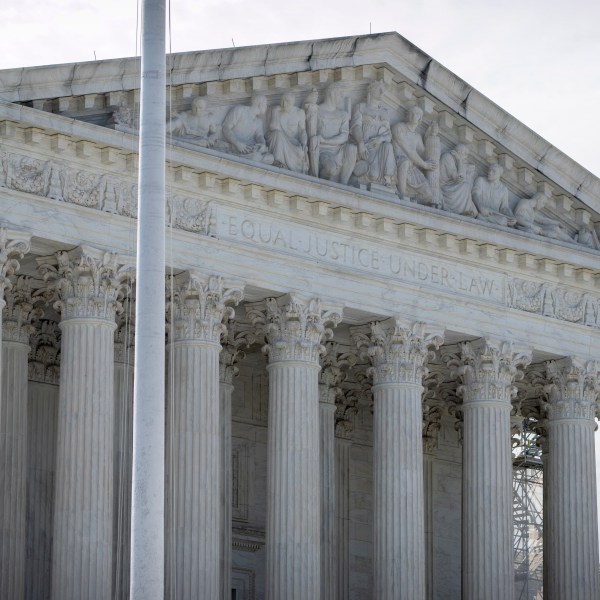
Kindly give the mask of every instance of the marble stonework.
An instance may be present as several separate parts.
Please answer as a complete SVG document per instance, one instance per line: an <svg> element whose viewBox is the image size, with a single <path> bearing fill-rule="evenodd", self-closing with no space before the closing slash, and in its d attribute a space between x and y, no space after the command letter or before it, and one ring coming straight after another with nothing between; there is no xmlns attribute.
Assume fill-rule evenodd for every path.
<svg viewBox="0 0 600 600"><path fill-rule="evenodd" d="M547 450L548 538L546 590L584 600L597 593L595 496L592 435L598 394L596 359L600 354L600 181L396 33L318 41L178 54L172 57L172 104L165 113L169 141L166 210L170 228L166 294L170 297L168 464L168 585L185 599L204 594L229 600L233 588L238 599L369 600L377 597L409 600L511 597L513 586L510 495L511 425L520 418L532 419ZM1 414L18 416L2 422L1 443L15 455L0 479L1 598L128 598L127 535L129 424L118 422L130 388L118 379L128 362L122 350L135 339L131 316L137 199L139 77L134 59L0 71L0 303L3 307L2 381L16 381L15 352L19 350L18 395L2 388ZM25 283L37 315L26 323L29 339L13 340L24 324L15 317L13 296ZM535 372L537 384L529 389L527 411L514 391ZM79 456L92 466L79 477L70 477ZM96 379L92 393L75 365L80 364ZM585 498L575 495L578 473L586 473ZM418 332L436 332L426 344Z"/></svg>

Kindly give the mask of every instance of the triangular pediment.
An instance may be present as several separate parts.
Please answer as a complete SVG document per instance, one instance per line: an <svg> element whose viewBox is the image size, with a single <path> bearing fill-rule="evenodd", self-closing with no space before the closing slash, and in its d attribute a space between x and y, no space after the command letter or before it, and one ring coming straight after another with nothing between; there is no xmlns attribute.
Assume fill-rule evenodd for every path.
<svg viewBox="0 0 600 600"><path fill-rule="evenodd" d="M170 86L165 117L169 124L169 141L176 147L276 172L327 185L340 185L402 205L427 206L455 218L553 243L575 245L584 250L600 251L596 226L600 219L600 180L573 161L398 34L388 34L179 54L168 57ZM139 105L139 60L126 59L0 71L0 99L46 113L48 129L63 130L66 119L136 135ZM265 106L256 110L251 106L257 95ZM13 125L31 117L25 109ZM85 140L80 140L80 154L85 155ZM37 125L28 137L46 129ZM339 138L331 145L326 138ZM9 109L3 118L10 122ZM250 148L253 135L256 149Z"/></svg>

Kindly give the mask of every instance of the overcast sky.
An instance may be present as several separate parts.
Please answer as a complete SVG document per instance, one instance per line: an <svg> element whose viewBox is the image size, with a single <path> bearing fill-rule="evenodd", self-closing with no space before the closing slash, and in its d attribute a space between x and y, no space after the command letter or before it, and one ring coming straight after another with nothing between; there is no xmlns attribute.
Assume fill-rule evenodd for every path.
<svg viewBox="0 0 600 600"><path fill-rule="evenodd" d="M397 0L314 0L277 2L273 0L171 0L171 47L173 52L279 42L391 31L398 32L591 171L600 176L600 117L600 3L595 0ZM91 2L68 0L21 0L3 4L0 43L0 68L6 68L131 56L136 54L137 0L98 0Z"/></svg>

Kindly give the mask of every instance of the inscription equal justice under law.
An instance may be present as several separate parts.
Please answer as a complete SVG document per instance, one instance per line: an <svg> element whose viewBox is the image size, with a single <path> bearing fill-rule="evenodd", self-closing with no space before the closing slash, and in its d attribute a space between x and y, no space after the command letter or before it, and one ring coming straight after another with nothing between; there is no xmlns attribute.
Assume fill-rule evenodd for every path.
<svg viewBox="0 0 600 600"><path fill-rule="evenodd" d="M384 246L365 243L340 235L321 233L297 225L293 227L274 221L258 220L248 215L221 215L218 221L217 238L232 239L260 246L304 258L308 257L317 261L350 269L375 273L414 285L431 287L450 292L493 301L503 304L505 300L505 282L503 276L484 274L478 269L462 265L458 267L448 261L434 260L403 250L391 251Z"/></svg>

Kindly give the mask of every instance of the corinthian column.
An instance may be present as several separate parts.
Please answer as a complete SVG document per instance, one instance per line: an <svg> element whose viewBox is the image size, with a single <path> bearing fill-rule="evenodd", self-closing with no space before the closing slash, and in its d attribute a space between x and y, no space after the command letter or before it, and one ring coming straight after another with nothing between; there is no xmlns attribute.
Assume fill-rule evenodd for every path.
<svg viewBox="0 0 600 600"><path fill-rule="evenodd" d="M46 280L54 280L59 300L54 305L61 315L62 338L58 419L52 574L52 599L57 600L105 599L111 596L112 586L113 470L114 378L114 347L115 313L118 307L123 273L118 268L117 255L87 247L81 247L69 252L59 252L56 258L40 259L40 268Z"/></svg>
<svg viewBox="0 0 600 600"><path fill-rule="evenodd" d="M509 343L490 340L480 340L462 345L462 365L458 371L463 383L457 392L463 396L463 514L462 587L464 600L511 600L514 596L512 461L511 448L511 401L516 392L513 382L517 376L522 374L517 367L529 365L530 353L514 349Z"/></svg>
<svg viewBox="0 0 600 600"><path fill-rule="evenodd" d="M553 550L548 557L547 574L544 590L550 600L596 600L600 595L598 576L598 535L594 435L599 383L599 362L584 363L574 358L567 358L562 360L548 363L547 372L551 382L547 407L547 437L549 461L544 463L544 477L548 487L544 509L544 547L550 546Z"/></svg>
<svg viewBox="0 0 600 600"><path fill-rule="evenodd" d="M221 443L222 453L221 457L222 491L221 503L222 509L222 529L221 568L222 600L231 600L232 546L232 450L231 442L232 430L232 396L234 388L233 381L238 372L237 363L245 357L243 350L254 342L254 336L248 331L243 330L237 321L230 320L227 324L227 331L222 340L222 350L220 354L219 373L221 420Z"/></svg>
<svg viewBox="0 0 600 600"><path fill-rule="evenodd" d="M427 371L425 365L431 348L439 346L443 341L442 332L427 327L422 323L413 323L394 318L353 329L351 333L357 345L371 359L373 381L374 411L374 597L378 599L411 600L425 600L425 544L423 501L422 401L422 380Z"/></svg>
<svg viewBox="0 0 600 600"><path fill-rule="evenodd" d="M167 597L186 599L218 599L221 593L221 555L222 537L221 474L222 462L220 401L219 394L219 354L221 350L220 340L226 329L223 321L233 317L233 309L227 304L237 304L242 298L241 287L217 277L188 272L175 277L172 283L172 293L169 308L169 370L167 436L167 470L169 474L167 513Z"/></svg>
<svg viewBox="0 0 600 600"><path fill-rule="evenodd" d="M19 277L6 293L6 302L2 323L2 358L1 363L2 377L0 411L0 512L1 516L0 549L0 597L22 599L24 592L26 535L27 434L27 393L29 337L33 330L31 323L32 316L41 316L41 312L34 311L29 278Z"/></svg>
<svg viewBox="0 0 600 600"><path fill-rule="evenodd" d="M290 294L277 299L270 298L263 302L247 306L248 314L254 324L260 326L267 339L267 344L262 350L269 355L269 391L268 468L267 493L267 600L314 600L321 597L320 564L320 485L319 392L318 388L319 358L325 351L322 342L332 332L326 328L327 323L337 324L341 319L341 309L325 307L319 299L307 299L295 294Z"/></svg>

